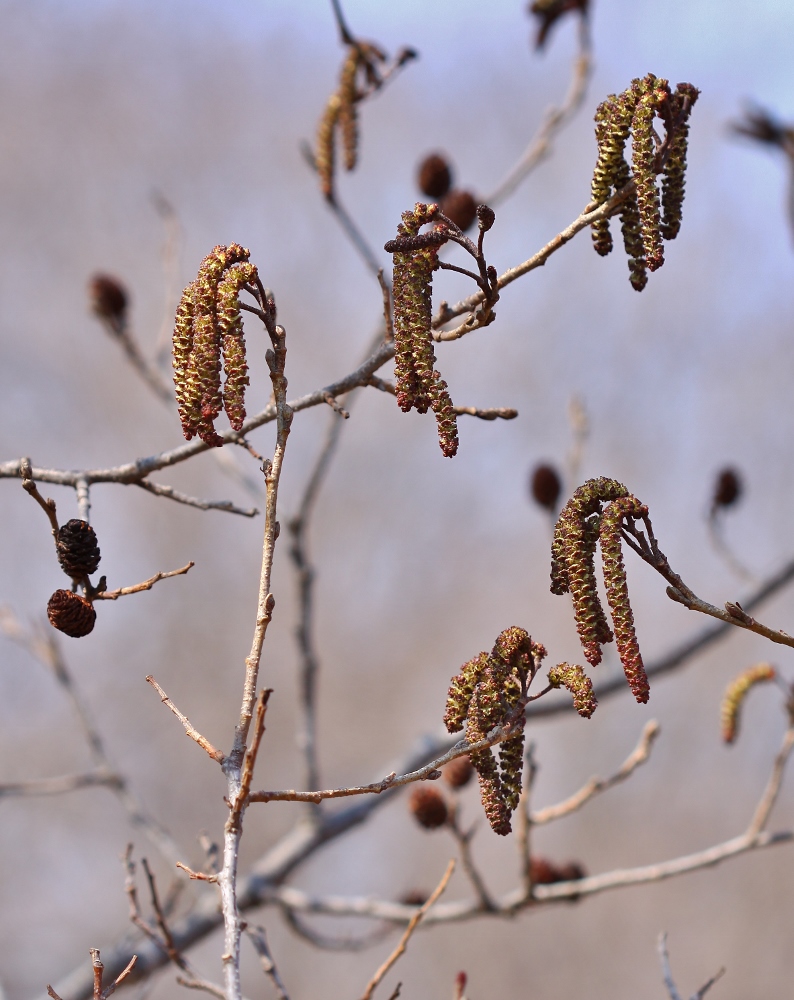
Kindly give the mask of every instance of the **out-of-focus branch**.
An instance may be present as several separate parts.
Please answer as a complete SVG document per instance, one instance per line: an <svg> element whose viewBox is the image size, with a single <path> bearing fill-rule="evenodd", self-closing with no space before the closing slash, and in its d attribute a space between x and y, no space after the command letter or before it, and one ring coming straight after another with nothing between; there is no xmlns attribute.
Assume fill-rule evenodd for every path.
<svg viewBox="0 0 794 1000"><path fill-rule="evenodd" d="M278 1000L289 1000L289 995L273 959L268 945L264 928L260 927L252 927L248 925L245 929L247 935L259 957L262 968L265 974L270 980L274 987Z"/></svg>
<svg viewBox="0 0 794 1000"><path fill-rule="evenodd" d="M121 802L131 823L142 832L170 864L175 864L181 854L179 847L168 832L146 809L131 789L128 780L113 764L89 710L75 684L62 653L57 634L51 628L41 629L24 626L9 608L0 606L0 632L25 649L45 667L49 669L71 703L95 766L94 774L106 779L86 782L110 788ZM67 782L73 775L65 778L43 779L42 783L28 781L24 784L42 787L45 782ZM35 791L10 794L55 794L58 790L46 791ZM82 783L74 787L86 787Z"/></svg>
<svg viewBox="0 0 794 1000"><path fill-rule="evenodd" d="M451 859L442 878L428 899L411 918L401 940L388 958L377 970L365 989L361 1000L370 1000L375 990L388 972L405 952L408 942L419 924L444 891L455 869L455 860Z"/></svg>
<svg viewBox="0 0 794 1000"><path fill-rule="evenodd" d="M518 417L518 410L506 407L492 408L478 408L470 406L460 406L452 405L452 411L456 416L463 415L470 415L488 421L492 421L499 418L509 420ZM392 382L373 375L370 379L369 384L374 387L393 396L397 394L396 388Z"/></svg>
<svg viewBox="0 0 794 1000"><path fill-rule="evenodd" d="M605 779L592 777L582 788L567 799L555 805L549 806L530 814L531 825L542 825L556 820L575 812L597 795L608 790L627 779L639 766L648 760L654 743L660 732L660 726L654 719L645 725L638 744L620 768L612 775Z"/></svg>
<svg viewBox="0 0 794 1000"><path fill-rule="evenodd" d="M562 104L547 111L543 122L519 160L491 195L483 200L493 208L511 195L533 170L551 154L555 137L580 108L586 95L593 68L592 53L589 25L586 17L580 17L578 31L578 50L573 64L572 75L568 91Z"/></svg>
<svg viewBox="0 0 794 1000"><path fill-rule="evenodd" d="M100 950L91 948L90 953L92 960L93 1000L106 1000L114 993L116 988L124 981L131 972L138 957L134 955L128 964L108 987L103 988L103 978L104 966L100 958ZM49 984L46 991L52 1000L61 1000L61 998Z"/></svg>
<svg viewBox="0 0 794 1000"><path fill-rule="evenodd" d="M123 787L123 780L120 776L100 769L83 773L15 782L0 783L0 798L7 797L28 797L58 794L62 794L88 787L105 786L115 790Z"/></svg>
<svg viewBox="0 0 794 1000"><path fill-rule="evenodd" d="M167 485L153 483L148 480L143 480L136 484L143 489L157 496L163 496L176 502L203 510L219 510L237 514L250 518L259 514L259 510L255 508L241 508L227 500L210 500L193 497L178 491Z"/></svg>
<svg viewBox="0 0 794 1000"><path fill-rule="evenodd" d="M448 828L457 842L461 863L484 911L490 911L494 909L494 904L488 891L482 875L474 862L471 846L471 842L476 829L473 825L468 831L462 830L459 824L457 810L453 810L448 822Z"/></svg>
<svg viewBox="0 0 794 1000"><path fill-rule="evenodd" d="M670 966L666 933L662 933L659 938L658 947L664 982L669 995L670 1000L683 1000L675 984ZM720 979L725 972L723 967L692 995L691 1000L701 1000L715 983Z"/></svg>

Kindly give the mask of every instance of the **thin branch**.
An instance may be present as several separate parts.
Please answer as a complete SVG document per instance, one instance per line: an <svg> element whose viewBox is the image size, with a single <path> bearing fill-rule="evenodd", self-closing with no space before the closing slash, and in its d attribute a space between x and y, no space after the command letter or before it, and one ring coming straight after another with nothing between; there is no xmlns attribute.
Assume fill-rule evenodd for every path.
<svg viewBox="0 0 794 1000"><path fill-rule="evenodd" d="M188 737L192 739L207 752L210 757L223 766L227 756L217 749L193 727L189 720L173 703L152 675L147 675L146 680L157 692L160 696L162 701L179 720L182 724Z"/></svg>
<svg viewBox="0 0 794 1000"><path fill-rule="evenodd" d="M671 971L667 946L667 933L662 933L659 938L658 947L664 982L671 1000L683 1000L674 982ZM710 989L722 976L726 972L724 967L713 976L692 996L690 1000L701 1000Z"/></svg>
<svg viewBox="0 0 794 1000"><path fill-rule="evenodd" d="M160 571L147 580L135 585L117 589L113 591L102 591L93 595L93 600L115 600L122 596L125 596L145 591L151 590L154 585L161 580L185 574L196 564L192 561L185 565L185 566L173 571Z"/></svg>
<svg viewBox="0 0 794 1000"><path fill-rule="evenodd" d="M358 952L369 948L391 934L393 929L389 926L380 927L360 937L334 937L319 933L302 921L298 915L288 908L281 908L282 915L289 928L299 937L318 949L336 952Z"/></svg>
<svg viewBox="0 0 794 1000"><path fill-rule="evenodd" d="M116 342L122 349L127 359L138 374L160 401L169 406L173 403L173 390L154 363L149 361L144 354L130 328L129 323L125 315L117 316L109 316L101 315L97 317L112 340Z"/></svg>
<svg viewBox="0 0 794 1000"><path fill-rule="evenodd" d="M54 540L57 542L59 530L55 501L51 499L46 499L41 495L33 478L30 458L22 458L19 462L19 474L22 479L22 487L39 505L43 509L49 520Z"/></svg>
<svg viewBox="0 0 794 1000"><path fill-rule="evenodd" d="M203 510L219 510L236 514L246 517L253 517L259 514L259 510L255 508L242 508L227 500L210 500L193 497L178 491L167 485L153 483L148 480L142 480L135 485L155 495L168 498L176 502Z"/></svg>
<svg viewBox="0 0 794 1000"><path fill-rule="evenodd" d="M247 935L258 955L264 972L273 984L278 1000L289 1000L288 993L270 952L266 937L265 929L261 927L252 927L248 924L245 929Z"/></svg>
<svg viewBox="0 0 794 1000"><path fill-rule="evenodd" d="M586 94L593 67L590 33L586 16L579 19L578 50L573 65L572 76L567 94L562 104L547 111L543 122L520 159L491 195L484 200L489 206L495 206L510 196L534 169L551 154L553 139L581 107Z"/></svg>
<svg viewBox="0 0 794 1000"><path fill-rule="evenodd" d="M96 767L96 774L114 775L114 780L108 780L106 785L117 797L126 811L133 826L138 827L169 863L173 864L180 857L180 849L169 833L146 809L131 789L128 781L114 765L105 747L104 742L72 677L62 653L57 634L48 626L45 631L33 628L25 628L10 608L0 606L0 630L10 639L24 648L39 662L50 671L70 702L74 711Z"/></svg>
<svg viewBox="0 0 794 1000"><path fill-rule="evenodd" d="M783 743L775 759L772 772L763 795L747 831L747 835L751 837L760 833L764 828L773 809L779 793L786 764L794 746L794 726L790 726L785 735Z"/></svg>
<svg viewBox="0 0 794 1000"><path fill-rule="evenodd" d="M428 899L411 918L405 931L399 943L392 953L376 972L366 987L361 1000L370 1000L375 990L388 972L405 952L408 942L419 924L444 891L455 869L455 860L451 859L441 880Z"/></svg>
<svg viewBox="0 0 794 1000"><path fill-rule="evenodd" d="M448 828L457 842L460 855L461 862L484 911L492 911L495 907L481 874L474 863L471 847L471 842L476 828L472 826L467 832L461 829L458 822L457 810L455 810L448 823Z"/></svg>
<svg viewBox="0 0 794 1000"><path fill-rule="evenodd" d="M578 791L562 802L530 814L531 825L542 825L556 820L575 812L597 795L608 790L627 779L639 766L648 760L654 743L661 730L657 721L651 720L645 725L638 744L620 768L612 775L605 779L593 777Z"/></svg>
<svg viewBox="0 0 794 1000"><path fill-rule="evenodd" d="M492 421L498 418L508 420L516 418L519 414L516 409L504 407L496 408L479 408L468 406L453 406L452 409L455 415L470 415L488 421ZM373 375L370 377L369 384L383 392L396 396L396 388L392 382Z"/></svg>
<svg viewBox="0 0 794 1000"><path fill-rule="evenodd" d="M89 772L39 779L33 779L17 782L9 782L0 784L0 799L7 797L27 797L60 794L68 793L82 788L102 786L117 789L123 785L123 780L119 775L99 769Z"/></svg>

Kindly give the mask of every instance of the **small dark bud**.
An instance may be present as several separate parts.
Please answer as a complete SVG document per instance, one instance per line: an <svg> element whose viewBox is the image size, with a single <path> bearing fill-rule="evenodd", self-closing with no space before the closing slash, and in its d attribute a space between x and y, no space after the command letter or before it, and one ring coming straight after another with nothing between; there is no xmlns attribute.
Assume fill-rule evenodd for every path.
<svg viewBox="0 0 794 1000"><path fill-rule="evenodd" d="M71 519L59 529L56 545L59 564L66 574L73 579L79 580L96 572L101 557L95 530L86 522L79 519Z"/></svg>
<svg viewBox="0 0 794 1000"><path fill-rule="evenodd" d="M588 6L588 0L535 0L528 5L528 12L538 19L538 32L536 38L536 47L541 50L545 44L551 27L566 13L579 10L585 16Z"/></svg>
<svg viewBox="0 0 794 1000"><path fill-rule="evenodd" d="M447 806L443 795L431 786L418 786L412 791L409 801L409 808L418 823L427 830L439 828L447 822L448 814Z"/></svg>
<svg viewBox="0 0 794 1000"><path fill-rule="evenodd" d="M404 893L400 899L399 902L407 906L417 906L421 907L426 902L430 894L423 890L417 889L411 889Z"/></svg>
<svg viewBox="0 0 794 1000"><path fill-rule="evenodd" d="M586 869L579 862L573 861L559 866L558 871L558 875L559 881L573 881L585 878L587 875Z"/></svg>
<svg viewBox="0 0 794 1000"><path fill-rule="evenodd" d="M712 502L712 509L731 507L739 501L744 491L743 481L738 471L729 467L724 469L718 474L715 484Z"/></svg>
<svg viewBox="0 0 794 1000"><path fill-rule="evenodd" d="M489 231L492 227L495 221L495 212L488 206L484 204L477 206L476 213L480 229L483 231Z"/></svg>
<svg viewBox="0 0 794 1000"><path fill-rule="evenodd" d="M452 173L448 161L442 156L438 154L430 154L420 163L418 171L418 185L421 192L428 197L434 199L443 198L450 190L452 183Z"/></svg>
<svg viewBox="0 0 794 1000"><path fill-rule="evenodd" d="M451 190L443 199L440 206L442 214L448 218L464 232L471 228L477 216L477 201L469 191Z"/></svg>
<svg viewBox="0 0 794 1000"><path fill-rule="evenodd" d="M548 464L540 464L533 470L530 482L530 492L532 497L537 504L553 513L556 509L557 504L562 488L560 477L554 467Z"/></svg>
<svg viewBox="0 0 794 1000"><path fill-rule="evenodd" d="M464 970L457 973L455 980L455 989L454 994L455 1000L462 1000L464 995L467 983L467 974Z"/></svg>
<svg viewBox="0 0 794 1000"><path fill-rule="evenodd" d="M120 322L125 318L128 304L128 295L126 290L119 280L109 275L97 274L89 282L89 294L92 311L100 318Z"/></svg>
<svg viewBox="0 0 794 1000"><path fill-rule="evenodd" d="M547 884L551 884L560 880L558 867L547 859L540 857L532 857L530 861L530 876L532 883L538 885Z"/></svg>
<svg viewBox="0 0 794 1000"><path fill-rule="evenodd" d="M53 627L71 637L77 638L86 636L93 630L96 618L96 612L90 603L78 594L62 589L56 591L51 597L47 606L47 612L48 618Z"/></svg>
<svg viewBox="0 0 794 1000"><path fill-rule="evenodd" d="M468 756L462 756L455 759L445 766L443 773L444 778L449 785L454 789L459 789L467 785L471 779L474 773L474 768Z"/></svg>

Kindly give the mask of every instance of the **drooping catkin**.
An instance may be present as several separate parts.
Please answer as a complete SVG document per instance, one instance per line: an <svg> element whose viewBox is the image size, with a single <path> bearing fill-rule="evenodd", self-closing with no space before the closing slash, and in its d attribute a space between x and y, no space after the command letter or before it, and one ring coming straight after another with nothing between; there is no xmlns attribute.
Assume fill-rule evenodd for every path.
<svg viewBox="0 0 794 1000"><path fill-rule="evenodd" d="M591 198L594 205L602 205L634 179L635 188L616 210L620 215L625 249L629 258L630 282L640 292L647 282L646 270L655 271L664 263L663 239L674 239L680 227L684 187L689 114L699 92L691 84L681 83L672 93L667 81L648 74L643 78L635 78L623 94L611 95L598 107L595 117L598 154L591 184ZM613 246L608 217L596 221L591 226L595 250L601 255L609 254ZM657 118L664 120L666 132L665 142L658 146L654 123ZM631 135L632 159L630 171L623 152ZM663 172L661 202L656 175Z"/></svg>
<svg viewBox="0 0 794 1000"><path fill-rule="evenodd" d="M586 674L581 666L561 663L549 669L548 676L549 683L556 688L563 687L572 694L574 707L578 714L589 719L593 714L597 706L597 701L590 678Z"/></svg>
<svg viewBox="0 0 794 1000"><path fill-rule="evenodd" d="M431 332L432 312L432 275L438 264L438 248L447 241L447 234L440 228L427 233L418 233L421 227L434 221L438 212L437 204L417 203L414 210L403 212L396 239L386 242L385 249L394 255L393 290L395 346L395 376L398 404L405 413L415 407L421 414L431 408L436 416L440 448L447 458L455 455L458 443L456 418L446 383L435 368L436 361Z"/></svg>
<svg viewBox="0 0 794 1000"><path fill-rule="evenodd" d="M500 633L490 654L483 652L465 664L450 683L444 722L449 732L456 732L465 726L467 743L481 742L495 728L504 724L519 705L529 677L539 662L547 655L542 644L532 642L526 630L513 626ZM483 806L490 824L497 834L506 835L511 831L510 817L518 802L522 785L524 736L523 715L513 723L519 729L499 745L498 763L490 747L475 751L468 755L478 775Z"/></svg>
<svg viewBox="0 0 794 1000"><path fill-rule="evenodd" d="M248 381L238 292L246 285L257 280L257 269L249 263L250 252L238 244L226 246L219 245L203 260L196 278L184 291L177 310L173 338L173 363L176 398L184 435L188 440L197 435L208 445L219 446L224 442L214 427L214 421L224 408L234 430L240 430L245 416L244 393ZM221 373L225 368L226 384L221 386Z"/></svg>
<svg viewBox="0 0 794 1000"><path fill-rule="evenodd" d="M760 663L749 668L743 672L731 682L725 692L721 706L721 727L723 740L727 743L732 743L736 740L739 731L740 711L744 700L751 688L760 683L774 680L776 676L775 668L767 663Z"/></svg>
<svg viewBox="0 0 794 1000"><path fill-rule="evenodd" d="M551 592L557 594L571 593L577 629L586 659L594 667L601 661L601 645L615 638L618 652L630 687L638 701L647 702L648 685L634 629L621 546L621 533L625 519L647 516L648 510L618 481L601 477L590 481L577 489L562 511L556 525L552 546ZM594 565L594 554L597 543L601 545L604 578L613 627L611 631L598 593Z"/></svg>

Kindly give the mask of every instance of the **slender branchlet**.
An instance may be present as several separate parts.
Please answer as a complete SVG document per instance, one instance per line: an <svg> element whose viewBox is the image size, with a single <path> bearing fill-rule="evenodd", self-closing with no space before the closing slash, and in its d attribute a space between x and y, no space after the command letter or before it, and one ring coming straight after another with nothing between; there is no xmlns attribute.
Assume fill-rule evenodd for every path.
<svg viewBox="0 0 794 1000"><path fill-rule="evenodd" d="M623 189L633 180L635 185L619 208L624 244L629 260L630 282L640 292L647 282L646 270L657 270L664 262L663 239L675 239L680 228L688 134L688 119L699 92L691 84L681 83L672 92L667 81L649 74L634 80L623 94L612 95L598 107L595 117L598 155L591 185L592 202L597 206L605 203L614 193ZM608 255L613 246L608 217L594 223L592 227L594 247L600 255ZM664 122L665 140L661 141L654 128L654 121L658 117ZM632 142L632 162L630 170L623 153L630 135ZM661 206L656 176L662 172Z"/></svg>
<svg viewBox="0 0 794 1000"><path fill-rule="evenodd" d="M563 687L572 694L574 707L583 718L590 718L597 707L597 701L590 678L585 673L581 666L561 663L549 669L548 677L549 683L556 688Z"/></svg>
<svg viewBox="0 0 794 1000"><path fill-rule="evenodd" d="M236 243L228 246L217 246L202 262L197 277L184 291L177 310L173 338L173 362L176 397L184 434L187 440L197 436L208 445L219 446L224 442L214 429L214 421L224 408L234 430L241 430L245 416L244 395L248 381L239 294L246 287L259 286L257 270L249 261L250 252ZM222 367L226 373L225 385L221 386ZM259 303L270 310L271 301Z"/></svg>
<svg viewBox="0 0 794 1000"><path fill-rule="evenodd" d="M721 729L724 742L733 743L739 734L740 711L745 698L752 687L760 683L774 680L777 676L774 667L767 663L760 663L749 668L744 671L730 683L725 692L721 706Z"/></svg>
<svg viewBox="0 0 794 1000"><path fill-rule="evenodd" d="M552 546L551 591L556 594L571 593L577 629L586 659L594 667L602 660L601 646L613 639L598 592L594 566L594 556L597 543L601 545L604 578L618 652L629 684L637 700L643 703L648 700L648 683L637 642L629 599L621 545L624 522L628 519L647 518L648 508L628 493L625 486L615 480L601 477L589 481L577 489L562 511L556 525Z"/></svg>
<svg viewBox="0 0 794 1000"><path fill-rule="evenodd" d="M466 726L466 740L471 743L485 739L492 730L509 722L515 724L517 731L500 743L498 761L489 748L471 753L470 760L478 774L484 810L491 826L497 834L506 835L511 832L510 818L518 803L522 787L524 737L523 728L524 723L523 708L526 703L528 686L547 652L541 644L533 642L525 629L511 626L500 634L490 654L483 652L463 665L450 684L444 721L449 732L456 732Z"/></svg>

